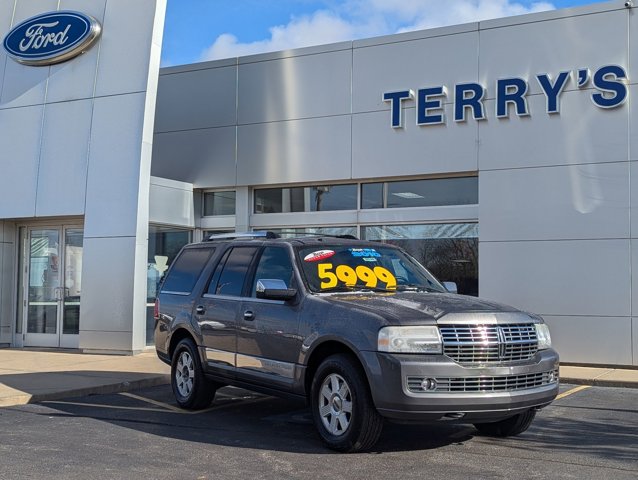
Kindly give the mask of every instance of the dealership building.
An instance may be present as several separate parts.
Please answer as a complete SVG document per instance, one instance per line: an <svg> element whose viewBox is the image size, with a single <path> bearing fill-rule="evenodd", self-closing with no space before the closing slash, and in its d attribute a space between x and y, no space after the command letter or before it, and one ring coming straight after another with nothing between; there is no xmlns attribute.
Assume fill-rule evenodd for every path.
<svg viewBox="0 0 638 480"><path fill-rule="evenodd" d="M637 10L619 1L342 43L159 69L166 0L13 0L0 3L0 38L6 39L0 53L0 346L76 348L85 352L136 353L153 345L152 305L159 279L184 244L218 232L269 230L288 235L310 232L349 235L401 245L442 280L456 282L460 293L485 297L540 314L546 319L562 361L583 364L638 366L638 133L632 131L638 120L638 47L633 47ZM25 59L27 45L55 49L73 35L63 22L74 14L87 20L92 37L65 58ZM49 14L21 27L26 19Z"/></svg>

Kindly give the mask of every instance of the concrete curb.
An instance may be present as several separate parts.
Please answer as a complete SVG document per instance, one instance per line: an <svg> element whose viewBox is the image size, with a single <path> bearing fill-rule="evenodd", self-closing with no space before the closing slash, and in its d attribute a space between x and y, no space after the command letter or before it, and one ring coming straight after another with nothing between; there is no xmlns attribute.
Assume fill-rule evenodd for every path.
<svg viewBox="0 0 638 480"><path fill-rule="evenodd" d="M18 406L33 403L76 397L91 395L99 395L119 393L138 389L147 388L170 383L170 375L166 374L160 374L137 380L127 381L81 388L30 395L30 394L19 395L8 397L0 398L0 407Z"/></svg>
<svg viewBox="0 0 638 480"><path fill-rule="evenodd" d="M578 385L585 385L603 387L635 388L638 388L638 382L634 381L615 380L590 378L577 378L561 377L560 382L562 383Z"/></svg>

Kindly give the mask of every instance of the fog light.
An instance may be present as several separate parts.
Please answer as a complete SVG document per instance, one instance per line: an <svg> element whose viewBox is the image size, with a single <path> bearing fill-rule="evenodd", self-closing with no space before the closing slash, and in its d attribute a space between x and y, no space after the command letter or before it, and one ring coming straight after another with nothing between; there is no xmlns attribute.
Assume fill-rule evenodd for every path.
<svg viewBox="0 0 638 480"><path fill-rule="evenodd" d="M431 391L436 390L437 386L437 383L435 379L431 378L427 378L423 380L421 384L421 388L426 391Z"/></svg>

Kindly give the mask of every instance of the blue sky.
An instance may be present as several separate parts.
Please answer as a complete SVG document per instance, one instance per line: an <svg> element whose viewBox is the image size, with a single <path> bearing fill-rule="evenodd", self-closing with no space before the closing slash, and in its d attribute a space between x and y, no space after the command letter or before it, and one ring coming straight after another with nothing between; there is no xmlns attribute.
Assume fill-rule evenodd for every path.
<svg viewBox="0 0 638 480"><path fill-rule="evenodd" d="M363 38L400 32L558 8L564 8L596 3L592 0L168 0L162 59L162 66L185 64L208 60Z"/></svg>

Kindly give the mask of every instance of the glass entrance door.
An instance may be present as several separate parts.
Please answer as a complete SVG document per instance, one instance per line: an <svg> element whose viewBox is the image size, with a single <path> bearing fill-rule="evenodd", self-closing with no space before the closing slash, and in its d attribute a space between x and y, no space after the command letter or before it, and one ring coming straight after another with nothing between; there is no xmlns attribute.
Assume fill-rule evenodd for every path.
<svg viewBox="0 0 638 480"><path fill-rule="evenodd" d="M28 228L24 262L23 309L25 328L24 346L77 348L79 344L79 326L82 273L83 229L73 227L64 227L50 228Z"/></svg>

